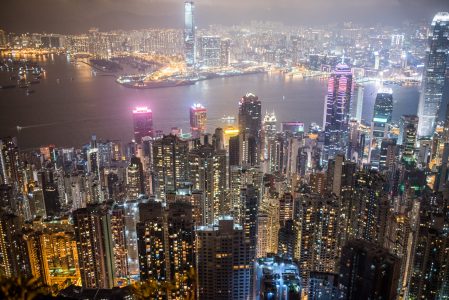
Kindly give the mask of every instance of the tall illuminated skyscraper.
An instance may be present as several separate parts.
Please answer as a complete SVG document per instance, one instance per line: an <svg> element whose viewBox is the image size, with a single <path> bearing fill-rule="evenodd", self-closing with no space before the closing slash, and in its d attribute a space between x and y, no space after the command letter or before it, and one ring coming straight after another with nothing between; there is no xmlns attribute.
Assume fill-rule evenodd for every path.
<svg viewBox="0 0 449 300"><path fill-rule="evenodd" d="M388 128L388 124L391 123L393 108L393 99L392 90L388 88L381 88L378 92L375 102L373 119L371 127L371 147L370 160L374 169L379 169L380 151L382 141L387 135Z"/></svg>
<svg viewBox="0 0 449 300"><path fill-rule="evenodd" d="M113 247L111 229L111 217L106 207L96 205L79 209L73 212L73 220L75 231L75 237L77 246L82 285L86 288L112 288L114 284L114 272Z"/></svg>
<svg viewBox="0 0 449 300"><path fill-rule="evenodd" d="M196 229L197 235L197 251L198 299L226 299L243 300L250 299L251 273L252 265L249 255L250 251L249 246L245 241L245 234L243 228L239 225L235 223L231 217L222 217L217 220L217 223L206 226L201 226Z"/></svg>
<svg viewBox="0 0 449 300"><path fill-rule="evenodd" d="M445 82L447 78L449 43L449 13L445 12L440 12L435 15L431 25L431 30L429 38L429 48L425 60L425 68L423 77L421 93L418 110L419 123L418 130L418 136L432 136L434 132L442 101Z"/></svg>
<svg viewBox="0 0 449 300"><path fill-rule="evenodd" d="M132 157L129 165L126 171L126 181L127 199L136 199L140 195L145 193L145 187L143 167L140 158L136 157Z"/></svg>
<svg viewBox="0 0 449 300"><path fill-rule="evenodd" d="M339 63L336 67L328 81L328 92L326 98L324 117L324 129L325 133L324 154L323 159L325 163L337 154L341 153L345 154L347 148L348 136L348 126L351 103L353 82L353 76L350 68L345 63Z"/></svg>
<svg viewBox="0 0 449 300"><path fill-rule="evenodd" d="M196 59L195 54L196 56L196 43L195 30L196 32L194 15L195 7L193 1L184 1L184 16L185 20L184 29L184 47L186 67L191 68L195 67Z"/></svg>
<svg viewBox="0 0 449 300"><path fill-rule="evenodd" d="M419 121L418 117L414 115L403 115L400 120L400 126L399 131L400 129L398 140L398 144L402 145L403 148L402 153L402 159L406 161L410 161L414 159L414 152L416 144L417 132Z"/></svg>
<svg viewBox="0 0 449 300"><path fill-rule="evenodd" d="M215 150L213 146L207 144L198 147L189 152L188 158L189 160L189 177L194 190L202 191L204 196L204 201L201 205L201 208L203 220L202 224L212 224L213 222L220 214L229 213L231 203L226 201L226 193L225 193L227 180L226 175L226 150Z"/></svg>
<svg viewBox="0 0 449 300"><path fill-rule="evenodd" d="M152 137L154 132L153 125L153 115L151 110L147 107L136 107L133 111L134 138L136 143L142 143L142 138L147 136Z"/></svg>
<svg viewBox="0 0 449 300"><path fill-rule="evenodd" d="M168 135L156 141L152 144L153 150L154 185L153 190L158 199L165 199L166 194L169 192L174 192L182 186L188 179L188 143L182 140L175 135Z"/></svg>
<svg viewBox="0 0 449 300"><path fill-rule="evenodd" d="M259 161L261 143L260 138L262 129L262 125L261 102L256 95L249 93L242 97L239 103L239 114L238 118L240 133L240 148L239 150L241 159L239 160L246 162L251 165L256 165Z"/></svg>
<svg viewBox="0 0 449 300"><path fill-rule="evenodd" d="M194 138L198 138L203 134L205 133L206 127L207 115L207 111L205 107L198 103L195 103L190 109L190 124L192 136Z"/></svg>
<svg viewBox="0 0 449 300"><path fill-rule="evenodd" d="M172 202L166 205L159 201L153 201L139 204L139 217L140 221L137 225L138 248L139 256L140 279L145 280L152 279L161 282L165 280L172 282L176 282L176 291L172 291L173 294L167 299L188 299L187 294L193 294L194 292L190 281L183 280L188 274L190 270L194 265L194 224L192 216L192 207L190 203L183 201L178 201Z"/></svg>

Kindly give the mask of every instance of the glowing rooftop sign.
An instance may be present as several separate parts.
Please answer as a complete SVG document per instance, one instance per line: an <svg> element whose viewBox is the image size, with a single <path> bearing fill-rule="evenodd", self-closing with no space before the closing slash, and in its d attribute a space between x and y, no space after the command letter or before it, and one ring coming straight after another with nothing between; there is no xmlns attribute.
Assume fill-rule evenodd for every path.
<svg viewBox="0 0 449 300"><path fill-rule="evenodd" d="M140 107L136 107L133 111L134 114L146 113L150 113L152 112L148 107L144 106Z"/></svg>

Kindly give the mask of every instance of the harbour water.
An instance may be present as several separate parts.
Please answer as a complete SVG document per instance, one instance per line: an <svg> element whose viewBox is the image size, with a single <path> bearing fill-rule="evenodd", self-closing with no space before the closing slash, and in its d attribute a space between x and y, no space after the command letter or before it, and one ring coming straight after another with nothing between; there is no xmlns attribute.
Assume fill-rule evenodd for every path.
<svg viewBox="0 0 449 300"><path fill-rule="evenodd" d="M196 102L203 104L208 110L208 128L212 133L215 127L225 126L221 118L229 115L237 117L239 99L248 92L256 94L262 102L262 111L274 111L278 121L303 121L307 127L311 122L322 123L327 82L320 79L300 79L286 77L278 73L258 74L208 80L198 82L194 85L154 89L137 89L127 88L116 83L114 77L94 75L91 68L87 64L70 62L65 55L54 55L46 57L34 58L46 71L39 84L33 85L34 93L28 95L23 89L17 88L0 90L0 136L13 135L19 137L19 143L22 148L32 148L50 144L61 146L79 146L89 141L91 135L95 134L99 139L116 139L127 141L132 140L132 109L136 106L148 106L153 112L155 128L167 132L173 127L178 127L185 131L189 128L189 107ZM419 95L417 87L408 87L392 86L394 93L394 104L393 119L398 120L402 114L416 114ZM365 87L365 98L362 117L366 120L371 120L376 88L373 84ZM11 83L9 78L11 74L0 72L0 84ZM22 127L18 133L17 126Z"/></svg>

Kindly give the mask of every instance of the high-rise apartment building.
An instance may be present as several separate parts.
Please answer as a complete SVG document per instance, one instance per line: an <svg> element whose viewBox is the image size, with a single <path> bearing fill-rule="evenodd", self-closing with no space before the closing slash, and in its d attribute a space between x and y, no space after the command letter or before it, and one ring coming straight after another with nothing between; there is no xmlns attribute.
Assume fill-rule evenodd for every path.
<svg viewBox="0 0 449 300"><path fill-rule="evenodd" d="M189 176L192 187L195 190L203 192L204 198L201 208L203 220L203 224L212 224L219 215L229 213L231 208L231 204L226 197L227 177L226 150L216 150L212 145L206 144L198 147L190 151L188 155L189 167Z"/></svg>
<svg viewBox="0 0 449 300"><path fill-rule="evenodd" d="M73 222L75 230L75 237L77 246L82 286L88 288L112 288L114 285L114 266L113 247L111 229L111 217L107 208L100 205L94 205L79 209L73 212Z"/></svg>
<svg viewBox="0 0 449 300"><path fill-rule="evenodd" d="M153 177L154 187L153 189L154 193L158 199L165 199L166 194L169 192L173 192L182 187L185 182L188 181L188 170L187 166L188 162L188 142L182 140L175 135L168 135L155 141L152 146L153 148Z"/></svg>
<svg viewBox="0 0 449 300"><path fill-rule="evenodd" d="M342 255L340 265L340 282L344 287L344 291L346 295L346 299L396 299L399 276L399 259L378 245L366 241L358 240L352 240L345 245L342 251Z"/></svg>
<svg viewBox="0 0 449 300"><path fill-rule="evenodd" d="M215 224L211 224L206 226L201 226L196 229L197 235L197 254L198 294L197 292L198 299L214 299L245 300L250 298L251 292L250 288L251 284L251 271L253 267L251 262L249 244L245 242L246 238L243 228L239 225L235 223L231 217L220 217Z"/></svg>

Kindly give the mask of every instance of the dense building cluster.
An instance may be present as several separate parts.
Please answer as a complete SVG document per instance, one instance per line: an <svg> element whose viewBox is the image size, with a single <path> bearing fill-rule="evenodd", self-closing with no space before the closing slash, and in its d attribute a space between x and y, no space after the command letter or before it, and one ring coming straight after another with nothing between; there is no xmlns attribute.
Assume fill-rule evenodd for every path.
<svg viewBox="0 0 449 300"><path fill-rule="evenodd" d="M177 127L164 134L153 121L153 111L147 107L137 107L129 114L133 119L134 139L129 142L93 138L80 148L49 145L39 149L22 151L15 137L0 137L0 277L37 277L49 286L59 287L61 298L79 295L92 300L90 293L132 299L143 285L155 286L151 299L344 299L449 299L449 109L445 123L437 123L438 115L445 112L444 102L449 96L449 13L437 13L431 25L428 43L403 45L408 39L402 34L372 36L369 29L355 29L348 24L319 54L310 50L330 37L321 30L307 30L286 34L263 30L263 23L254 31L235 30L232 37L222 28L209 28L197 36L193 1L185 4L185 30L148 30L129 33L92 30L86 35L66 36L52 34L44 35L7 36L0 31L0 46L9 43L14 47L24 47L65 48L69 51L110 57L111 53L141 51L169 55L184 54L187 68L228 66L232 60L250 59L285 66L306 62L310 69L329 70L323 125L311 124L307 128L297 120L277 120L275 112L263 112L263 95L248 93L239 100L237 124L227 128L207 128L207 109L199 103L190 108L190 133L184 135ZM412 54L429 46L424 61L423 84L418 115L403 115L398 124L392 123L394 92L382 84L376 96L371 120L362 121L363 86L355 81L358 71L377 72L386 64L416 67ZM351 48L341 58L325 50L349 40L355 44L362 36L371 41L389 40L388 52L378 51L363 43ZM421 32L416 31L414 39L423 40ZM366 59L368 52L373 53L372 60Z"/></svg>

